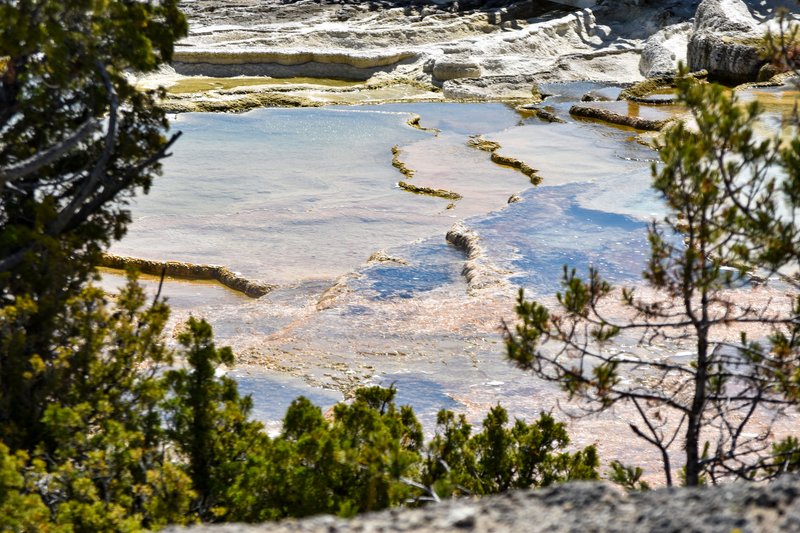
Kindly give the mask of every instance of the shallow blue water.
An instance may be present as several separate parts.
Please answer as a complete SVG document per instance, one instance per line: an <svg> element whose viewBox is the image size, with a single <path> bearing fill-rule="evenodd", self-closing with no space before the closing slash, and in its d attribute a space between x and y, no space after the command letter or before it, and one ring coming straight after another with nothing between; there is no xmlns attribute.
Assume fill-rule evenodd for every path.
<svg viewBox="0 0 800 533"><path fill-rule="evenodd" d="M461 218L478 233L487 258L508 274L509 282L541 296L557 291L565 262L583 271L592 263L611 281L637 280L645 261L647 220L662 209L648 185L654 152L631 141L631 133L590 123L547 124L531 120L503 104L451 104L431 103L316 109L266 109L238 115L181 115L176 126L186 133L151 194L134 205L134 222L129 235L113 251L136 256L224 264L249 276L278 284L281 288L259 300L219 299L210 291L199 295L193 286L174 292L178 311L206 317L213 325L219 342L245 346L253 338L273 357L287 350L304 357L302 366L316 384L342 365L358 369L367 357L376 383L397 385L399 403L409 403L429 422L441 407L458 408L453 389L465 398L489 386L472 387L472 380L496 381L488 367L505 376L510 372L498 354L497 315L473 317L470 325L461 326L460 307L469 303L462 271L466 254L445 241L446 230ZM302 393L325 408L341 398L340 394L311 387L302 378L251 369L233 372L243 392L253 394L256 418L273 422L281 418L291 400ZM459 191L466 198L448 210L448 200L410 194L395 186L402 177L391 165L392 145L417 170L413 183ZM477 134L502 143L501 154L520 159L539 169L543 184L536 188L519 172L490 163L489 154L467 146L468 136ZM345 291L321 308L317 303L340 275L348 275ZM365 263L380 248L407 263ZM420 114L422 126L442 130L438 137L406 125L411 114ZM430 371L421 371L420 360L428 352L437 354ZM441 326L431 314L441 309L453 315ZM474 330L476 346L464 346L461 338ZM505 204L511 193L521 194L523 202ZM498 362L481 363L489 349ZM380 366L380 353L397 358Z"/></svg>
<svg viewBox="0 0 800 533"><path fill-rule="evenodd" d="M438 129L445 133L457 134L464 137L471 135L503 130L515 126L520 120L521 116L511 106L498 103L475 104L455 103L433 103L389 104L373 106L359 106L363 109L377 111L389 111L419 114L421 118L420 123L421 127Z"/></svg>
<svg viewBox="0 0 800 533"><path fill-rule="evenodd" d="M460 404L447 395L445 389L434 379L426 379L424 375L405 373L396 373L383 376L374 383L383 387L394 387L396 391L395 401L396 405L412 405L417 417L427 422L434 420L439 410L444 409L458 409Z"/></svg>
<svg viewBox="0 0 800 533"><path fill-rule="evenodd" d="M358 265L374 251L374 245L395 245L427 235L444 201L433 198L412 198L396 187L399 175L391 165L391 146L431 136L404 124L409 114L385 111L322 109L263 109L241 114L181 114L173 126L185 132L149 195L138 199L133 207L134 221L125 239L113 247L112 252L150 258L226 265L247 275L275 282L289 282L310 277L329 277L339 275Z"/></svg>
<svg viewBox="0 0 800 533"><path fill-rule="evenodd" d="M374 291L373 300L381 300L395 298L411 298L419 294L446 285L461 283L461 271L464 257L462 252L447 244L442 238L438 237L405 248L402 253L409 262L407 265L392 263L377 264L362 270L363 278L350 284L356 290L365 290Z"/></svg>
<svg viewBox="0 0 800 533"><path fill-rule="evenodd" d="M302 380L286 376L250 372L236 369L229 374L237 380L239 392L243 395L250 395L253 400L253 418L267 422L282 420L287 409L293 401L300 396L304 396L312 402L324 410L344 399L338 392L311 388L306 385Z"/></svg>
<svg viewBox="0 0 800 533"><path fill-rule="evenodd" d="M503 212L476 222L474 227L482 237L483 246L498 265L514 272L510 279L512 283L540 295L550 295L559 290L564 265L577 268L579 272L585 273L590 265L600 270L602 275L611 281L630 281L639 279L646 262L648 247L646 236L647 223L628 216L580 207L577 195L587 193L587 186L591 189L594 185L570 184L556 187L541 187L524 193L522 202L511 205Z"/></svg>

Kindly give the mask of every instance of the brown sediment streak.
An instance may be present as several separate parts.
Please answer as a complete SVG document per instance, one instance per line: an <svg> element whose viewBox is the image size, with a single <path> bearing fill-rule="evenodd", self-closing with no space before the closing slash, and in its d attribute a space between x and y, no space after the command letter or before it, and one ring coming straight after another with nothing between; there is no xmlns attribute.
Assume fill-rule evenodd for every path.
<svg viewBox="0 0 800 533"><path fill-rule="evenodd" d="M453 200L458 200L463 199L461 195L452 191L441 189L432 189L434 188L416 186L403 181L398 182L399 187L409 192L439 197L441 198Z"/></svg>
<svg viewBox="0 0 800 533"><path fill-rule="evenodd" d="M395 145L391 148L392 156L392 165L396 168L405 176L409 179L413 178L415 171L407 167L399 158L400 152L399 146Z"/></svg>
<svg viewBox="0 0 800 533"><path fill-rule="evenodd" d="M466 278L468 289L468 295L475 296L481 289L496 288L502 289L507 287L508 283L505 277L509 272L503 271L493 264L491 260L487 258L480 243L480 237L471 229L466 226L463 222L459 221L453 225L446 235L446 241L467 254L467 259L461 273Z"/></svg>
<svg viewBox="0 0 800 533"><path fill-rule="evenodd" d="M417 53L409 51L392 52L384 54L358 54L342 52L298 51L274 50L239 50L189 49L179 49L174 52L173 61L180 63L196 64L201 63L220 65L265 64L272 63L287 66L301 65L312 62L326 64L343 64L363 69L390 66L410 58L416 57Z"/></svg>
<svg viewBox="0 0 800 533"><path fill-rule="evenodd" d="M536 114L538 118L544 121L552 123L565 123L566 121L557 116L553 113L549 111L542 109L537 109Z"/></svg>
<svg viewBox="0 0 800 533"><path fill-rule="evenodd" d="M421 120L421 116L417 114L413 114L412 117L407 120L407 124L411 127L427 132L437 135L439 134L441 130L434 128L429 128L422 126L420 122Z"/></svg>
<svg viewBox="0 0 800 533"><path fill-rule="evenodd" d="M575 116L599 120L614 124L626 126L641 130L654 131L660 131L670 120L654 120L620 114L596 107L574 105L570 109L570 114Z"/></svg>
<svg viewBox="0 0 800 533"><path fill-rule="evenodd" d="M501 155L496 152L492 152L491 159L494 163L505 166L508 166L517 170L529 177L532 184L537 185L542 181L541 177L537 175L537 171L522 161L517 159Z"/></svg>
<svg viewBox="0 0 800 533"><path fill-rule="evenodd" d="M541 177L537 174L538 171L520 160L499 154L497 151L501 148L500 144L494 141L487 140L480 135L475 135L470 137L466 144L477 149L491 153L490 160L499 165L510 167L522 173L528 177L533 185L538 185L542 181Z"/></svg>
<svg viewBox="0 0 800 533"><path fill-rule="evenodd" d="M129 267L133 267L146 274L157 275L164 275L177 278L201 280L214 280L232 289L240 292L252 298L258 298L267 294L276 288L276 286L257 281L247 279L224 266L196 264L174 261L157 261L105 253L101 257L100 267L123 270Z"/></svg>
<svg viewBox="0 0 800 533"><path fill-rule="evenodd" d="M321 107L323 103L299 96L288 95L276 92L267 93L251 93L221 100L193 100L187 97L170 97L161 103L161 107L168 113L201 112L242 112L257 108L268 107Z"/></svg>
<svg viewBox="0 0 800 533"><path fill-rule="evenodd" d="M480 135L474 135L469 137L467 144L472 147L480 150L489 152L493 152L501 147L501 145L494 141L487 140Z"/></svg>

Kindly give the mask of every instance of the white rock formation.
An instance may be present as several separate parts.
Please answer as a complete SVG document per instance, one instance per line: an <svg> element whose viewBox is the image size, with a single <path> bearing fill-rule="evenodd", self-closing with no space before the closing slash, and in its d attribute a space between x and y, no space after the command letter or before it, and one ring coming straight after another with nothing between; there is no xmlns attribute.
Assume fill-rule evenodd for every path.
<svg viewBox="0 0 800 533"><path fill-rule="evenodd" d="M693 70L708 69L713 76L735 82L752 80L761 63L752 44L762 33L774 7L793 0L704 0L696 10L698 0L611 0L567 2L571 5L597 4L593 7L578 9L552 3L454 0L440 0L422 5L411 1L358 2L351 0L329 3L316 0L196 0L183 4L190 21L190 35L177 46L174 65L177 75L302 77L381 81L405 79L443 87L445 97L474 99L527 98L534 83L581 80L617 83L628 83L674 71L679 61L686 61ZM688 21L697 12L693 25Z"/></svg>
<svg viewBox="0 0 800 533"><path fill-rule="evenodd" d="M711 77L734 83L738 83L755 80L759 69L764 62L759 56L755 42L760 36L757 23L742 0L704 0L698 8L694 25L694 30L688 45L687 59L690 70L707 70Z"/></svg>
<svg viewBox="0 0 800 533"><path fill-rule="evenodd" d="M693 28L692 23L687 22L663 29L647 40L642 51L639 67L640 73L645 77L653 77L671 74L675 72L679 62L686 63L687 55L687 44Z"/></svg>

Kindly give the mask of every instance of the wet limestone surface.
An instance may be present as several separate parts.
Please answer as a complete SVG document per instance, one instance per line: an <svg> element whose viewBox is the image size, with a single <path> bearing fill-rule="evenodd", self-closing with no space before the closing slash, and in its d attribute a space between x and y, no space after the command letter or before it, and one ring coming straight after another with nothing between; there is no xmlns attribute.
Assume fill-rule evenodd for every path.
<svg viewBox="0 0 800 533"><path fill-rule="evenodd" d="M744 102L758 101L765 113L764 117L756 127L756 134L765 137L774 135L778 133L784 142L790 142L797 134L797 123L795 118L797 98L800 94L800 90L791 86L782 86L778 87L756 87L736 91L737 96Z"/></svg>
<svg viewBox="0 0 800 533"><path fill-rule="evenodd" d="M322 110L282 110L225 117L215 124L219 132L209 131L208 117L189 115L178 126L195 126L200 142L179 165L168 168L163 180L176 180L168 188L152 190L153 203L135 207L133 239L138 226L151 237L119 243L143 254L141 243L158 243L166 253L181 250L196 258L214 254L281 286L260 300L220 298L209 287L189 285L171 282L163 288L175 308L174 324L192 314L209 318L221 343L233 345L240 364L234 374L254 398L257 414L277 429L277 418L291 397L304 392L325 407L364 384L398 385L401 399L415 406L430 432L439 407L455 408L476 422L499 401L515 416L529 418L556 407L560 396L555 388L507 365L499 325L512 318L516 286L523 286L530 295L551 302L565 262L583 271L592 263L614 282L635 283L646 259L645 223L664 210L649 187L651 163L658 157L629 131L570 119L566 111L589 87L559 87L562 94L543 103L568 122L554 125L500 104L405 104ZM637 463L656 471L659 458L630 437L626 421L634 414L623 409L594 418L569 421L576 447L597 443L604 458L637 458ZM414 175L411 182L454 189L464 194L454 209L446 209L446 201L409 194L393 186L403 177L392 165L392 149L396 144ZM535 189L521 173L491 163L490 153L468 146L469 137L477 134L500 145L499 152L537 167L543 182ZM447 229L459 219L478 236L478 258L444 240ZM462 270L471 262L508 282L471 291ZM677 345L636 348L630 338L620 345L648 357L668 357L687 349ZM416 113L423 127L440 129L439 135L409 127L407 121ZM371 183L382 193L365 192L352 184ZM359 154L367 169L354 168L351 154ZM198 195L192 204L181 206L177 198ZM336 129L339 115L347 117L348 129ZM390 260L366 262L377 251ZM376 199L385 202L380 210L366 205ZM522 201L505 204L512 192ZM274 128L267 118L286 121ZM265 164L254 168L251 155ZM313 233L330 225L332 233Z"/></svg>
<svg viewBox="0 0 800 533"><path fill-rule="evenodd" d="M111 252L154 259L222 264L253 279L282 283L309 277L335 278L362 262L378 247L401 243L427 234L443 205L441 200L409 199L397 189L395 171L386 164L391 158L388 148L394 142L407 142L430 135L408 127L403 113L326 109L266 109L239 115L181 114L172 127L183 130L185 141L165 164L164 178L155 185L151 195L137 199L130 233Z"/></svg>
<svg viewBox="0 0 800 533"><path fill-rule="evenodd" d="M189 21L189 35L176 46L174 71L160 73L142 82L151 87L161 82L178 83L179 90L212 88L205 94L189 98L206 102L195 110L222 110L227 102L233 110L250 106L241 93L237 96L223 90L237 86L224 80L231 77L270 76L274 78L318 77L326 87L311 90L311 101L337 102L360 101L350 87L331 84L329 78L376 83L409 80L420 85L416 90L379 91L375 86L359 92L370 101L436 98L435 88L454 98L501 99L530 98L534 83L586 79L610 83L641 81L640 52L647 37L661 28L682 24L694 13L685 6L642 5L634 9L628 4L609 3L589 9L544 2L520 2L496 3L484 8L462 2L374 2L320 3L314 0L250 0L234 3L217 0L195 0L183 6ZM242 80L237 87L257 93L273 90L285 92L297 101L308 89L279 87L280 83L267 79L262 84L255 80ZM175 111L194 109L191 102L169 101ZM275 98L259 96L260 105L274 105Z"/></svg>

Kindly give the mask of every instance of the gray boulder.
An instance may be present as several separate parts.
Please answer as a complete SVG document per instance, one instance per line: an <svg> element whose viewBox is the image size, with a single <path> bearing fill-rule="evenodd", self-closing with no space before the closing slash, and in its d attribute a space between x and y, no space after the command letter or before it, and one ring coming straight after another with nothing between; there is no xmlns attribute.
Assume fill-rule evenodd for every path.
<svg viewBox="0 0 800 533"><path fill-rule="evenodd" d="M462 499L431 505L418 509L396 509L360 516L350 520L324 516L259 525L212 525L189 528L168 528L165 532L174 533L190 531L196 533L255 533L268 531L274 533L391 533L395 532L432 533L448 532L543 533L591 532L626 533L638 531L663 532L730 533L734 531L761 533L800 531L800 477L786 476L771 484L761 485L740 482L722 486L702 488L660 489L649 492L627 494L614 486L601 483L573 483L540 490L513 491L480 499Z"/></svg>
<svg viewBox="0 0 800 533"><path fill-rule="evenodd" d="M742 0L704 0L697 8L694 26L694 31L689 41L687 51L687 61L689 69L693 71L706 70L713 79L735 84L756 80L759 70L765 61L758 56L757 43L763 32L745 4Z"/></svg>
<svg viewBox="0 0 800 533"><path fill-rule="evenodd" d="M674 74L680 61L686 62L687 41L692 29L692 23L686 22L668 27L656 33L647 40L643 48L639 66L640 72L645 78L649 78Z"/></svg>
<svg viewBox="0 0 800 533"><path fill-rule="evenodd" d="M516 75L485 76L478 78L462 78L446 80L442 86L444 97L451 99L478 100L512 99L525 99L539 102L541 98L536 85L536 76L520 74Z"/></svg>

